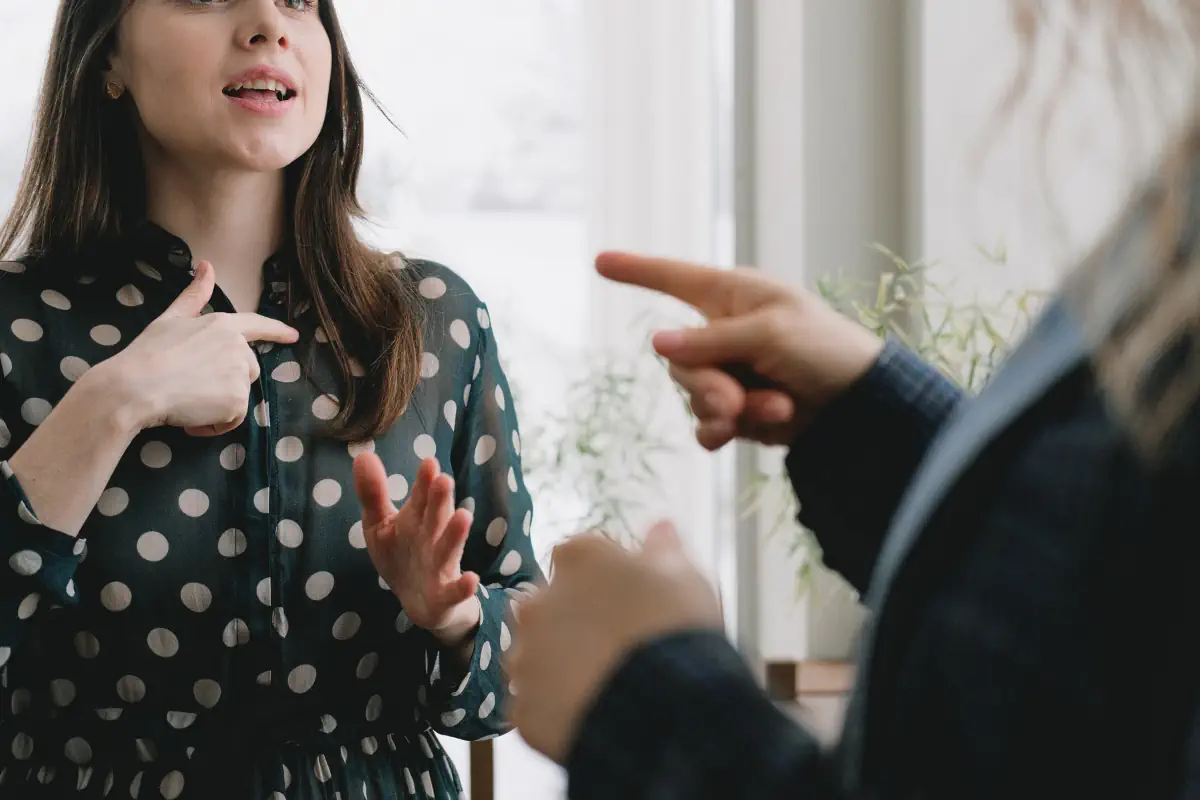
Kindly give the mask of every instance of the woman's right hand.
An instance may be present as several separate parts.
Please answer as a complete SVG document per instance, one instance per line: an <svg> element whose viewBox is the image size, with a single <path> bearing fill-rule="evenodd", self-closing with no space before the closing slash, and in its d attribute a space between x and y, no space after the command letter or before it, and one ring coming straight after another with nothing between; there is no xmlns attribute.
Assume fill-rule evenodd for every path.
<svg viewBox="0 0 1200 800"><path fill-rule="evenodd" d="M696 437L701 445L714 451L738 436L771 445L788 445L816 413L866 372L881 352L882 342L870 332L835 311L815 295L790 288L753 269L716 269L683 262L619 253L603 253L596 259L598 273L612 280L661 292L691 305L707 317L707 326L659 333L654 336L654 349L669 362L673 379L690 395L692 408L699 421ZM748 366L777 388L748 390L722 368L734 364Z"/></svg>
<svg viewBox="0 0 1200 800"><path fill-rule="evenodd" d="M216 279L211 263L202 261L197 264L193 281L169 307L120 353L96 367L106 369L138 412L136 416L140 430L164 425L184 428L191 435L216 436L238 427L246 416L251 387L261 372L251 342L260 341L295 343L299 332L284 323L253 313L201 313L213 294Z"/></svg>

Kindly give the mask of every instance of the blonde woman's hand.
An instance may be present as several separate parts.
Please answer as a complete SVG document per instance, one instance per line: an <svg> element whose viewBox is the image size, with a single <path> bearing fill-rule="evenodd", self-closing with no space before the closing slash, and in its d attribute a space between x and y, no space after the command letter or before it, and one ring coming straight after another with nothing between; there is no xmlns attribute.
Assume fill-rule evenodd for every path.
<svg viewBox="0 0 1200 800"><path fill-rule="evenodd" d="M738 436L771 445L788 445L817 412L867 371L881 351L882 343L870 332L835 311L815 295L789 287L754 269L717 269L684 262L622 253L603 253L597 259L597 272L610 280L663 293L691 305L707 318L706 326L658 332L652 341L657 352L669 361L672 378L689 394L692 408L698 419L697 440L707 449L718 449ZM733 366L747 367L767 382L766 387L744 387L726 368Z"/></svg>

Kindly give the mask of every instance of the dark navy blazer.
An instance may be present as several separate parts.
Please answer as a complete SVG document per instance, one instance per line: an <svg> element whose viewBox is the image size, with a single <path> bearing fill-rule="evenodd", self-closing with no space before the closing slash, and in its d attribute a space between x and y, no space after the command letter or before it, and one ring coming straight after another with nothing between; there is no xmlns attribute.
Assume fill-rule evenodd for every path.
<svg viewBox="0 0 1200 800"><path fill-rule="evenodd" d="M1200 437L1189 419L1169 453L1152 469L1138 456L1097 390L1080 327L1062 302L1055 302L979 398L965 398L934 370L901 347L890 343L868 374L834 404L789 452L787 468L802 506L800 520L819 536L827 563L860 589L871 612L841 744L829 753L767 700L737 653L718 633L690 632L664 638L640 648L613 677L590 712L568 762L570 797L577 798L985 798L1200 797L1188 782L1191 732L1200 682L1199 606L1200 524L1189 501L1200 493Z"/></svg>

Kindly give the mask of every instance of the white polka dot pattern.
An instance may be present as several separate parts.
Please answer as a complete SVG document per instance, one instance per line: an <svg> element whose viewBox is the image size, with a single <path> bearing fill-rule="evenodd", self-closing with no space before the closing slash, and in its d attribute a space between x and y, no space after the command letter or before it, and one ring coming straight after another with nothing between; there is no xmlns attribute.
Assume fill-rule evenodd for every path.
<svg viewBox="0 0 1200 800"><path fill-rule="evenodd" d="M187 584L181 589L180 596L185 607L195 613L202 613L208 610L212 602L212 592L208 587L200 583L192 582Z"/></svg>
<svg viewBox="0 0 1200 800"><path fill-rule="evenodd" d="M140 457L143 464L153 469L159 469L165 467L170 463L172 455L169 446L162 442L158 441L150 441L142 446L140 453Z"/></svg>
<svg viewBox="0 0 1200 800"><path fill-rule="evenodd" d="M227 558L232 558L242 554L247 549L247 541L244 533L240 530L231 528L222 533L218 540L218 552L223 556Z"/></svg>
<svg viewBox="0 0 1200 800"><path fill-rule="evenodd" d="M433 458L436 454L437 448L435 439L428 434L419 434L414 441L413 450L419 459L424 459Z"/></svg>
<svg viewBox="0 0 1200 800"><path fill-rule="evenodd" d="M421 367L420 374L422 379L429 379L436 376L440 367L440 362L436 355L427 352L422 354Z"/></svg>
<svg viewBox="0 0 1200 800"><path fill-rule="evenodd" d="M117 292L117 300L121 305L129 307L136 307L144 304L144 295L136 286L130 285L125 285Z"/></svg>
<svg viewBox="0 0 1200 800"><path fill-rule="evenodd" d="M90 369L90 365L82 359L74 356L66 356L60 363L60 372L67 380L73 383L79 380Z"/></svg>
<svg viewBox="0 0 1200 800"><path fill-rule="evenodd" d="M246 450L245 446L239 443L229 445L221 451L219 458L221 466L225 469L231 471L236 470L241 468L245 461L246 455Z"/></svg>
<svg viewBox="0 0 1200 800"><path fill-rule="evenodd" d="M388 492L389 498L395 503L399 503L403 501L407 495L409 490L409 485L406 477L402 474L393 474L388 477L387 482Z"/></svg>
<svg viewBox="0 0 1200 800"><path fill-rule="evenodd" d="M427 299L434 300L441 298L447 291L446 283L440 277L427 277L420 281L419 288L421 295Z"/></svg>
<svg viewBox="0 0 1200 800"><path fill-rule="evenodd" d="M59 662L22 668L42 681L0 687L0 702L15 715L10 734L0 725L0 746L33 769L0 773L2 782L24 781L127 796L181 798L198 792L189 757L226 724L236 729L262 699L283 696L313 712L300 728L334 743L266 779L262 797L315 796L365 786L374 798L379 774L400 776L391 793L442 798L457 796L445 756L433 735L392 734L425 719L439 732L474 739L502 733L506 681L499 656L510 644L506 615L541 579L530 540L531 505L520 476L520 443L513 402L496 353L490 314L466 284L449 270L426 262L408 262L396 273L412 281L429 310L419 384L404 415L389 431L365 441L345 442L323 435L341 410L333 351L311 312L293 309L304 347L276 343L253 348L263 376L250 387L246 422L221 436L192 436L167 425L147 430L126 450L78 540L49 532L5 538L39 523L4 459L49 417L71 384L139 335L182 286L181 266L166 257L98 267L94 282L44 285L40 271L5 269L5 292L0 299L0 490L0 549L10 578L0 583L0 662L42 656L17 649L20 628L62 611L51 647ZM374 452L386 465L386 494L398 507L408 499L420 460L432 457L455 479L456 505L474 514L464 566L501 591L478 590L483 614L469 670L445 663L417 630L371 562L354 487L353 458ZM21 715L46 707L85 710L92 724L104 724L103 742L87 729L61 731L53 748L22 729ZM134 761L114 770L111 743L125 737ZM376 368L365 354L355 353L353 373L369 382ZM398 685L396 677L424 659L426 667L414 686ZM284 314L273 299L264 296L266 313ZM210 310L226 310L218 293Z"/></svg>
<svg viewBox="0 0 1200 800"><path fill-rule="evenodd" d="M289 361L281 364L274 369L271 373L271 377L276 381L283 383L294 383L300 379L302 370L299 364L293 361Z"/></svg>
<svg viewBox="0 0 1200 800"><path fill-rule="evenodd" d="M303 541L304 535L302 530L298 524L291 520L285 519L280 521L277 527L276 534L279 541L283 546L292 549L299 548Z"/></svg>
<svg viewBox="0 0 1200 800"><path fill-rule="evenodd" d="M471 341L471 336L470 331L466 323L461 320L455 320L450 324L449 331L450 337L454 343L464 350L470 347Z"/></svg>
<svg viewBox="0 0 1200 800"><path fill-rule="evenodd" d="M43 327L34 321L27 319L17 319L11 323L10 328L14 336L18 339L24 342L30 343L39 341L43 335Z"/></svg>
<svg viewBox="0 0 1200 800"><path fill-rule="evenodd" d="M342 489L340 484L336 480L327 478L319 481L314 486L312 495L315 502L320 506L327 508L336 505L341 498L342 494Z"/></svg>
<svg viewBox="0 0 1200 800"><path fill-rule="evenodd" d="M129 501L129 495L125 490L118 487L111 487L103 492L97 504L97 510L100 514L110 517L118 515L128 507Z"/></svg>
<svg viewBox="0 0 1200 800"><path fill-rule="evenodd" d="M312 404L311 409L313 416L322 421L328 421L334 419L339 412L340 408L337 399L330 395L321 395L314 400Z"/></svg>

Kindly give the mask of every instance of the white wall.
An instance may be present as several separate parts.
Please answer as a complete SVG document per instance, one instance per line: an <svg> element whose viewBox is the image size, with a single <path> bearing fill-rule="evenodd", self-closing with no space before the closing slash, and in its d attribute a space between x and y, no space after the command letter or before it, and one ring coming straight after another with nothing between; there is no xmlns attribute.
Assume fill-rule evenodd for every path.
<svg viewBox="0 0 1200 800"><path fill-rule="evenodd" d="M1132 106L1116 103L1096 30L1075 27L1081 46L1079 67L1068 84L1056 83L1062 40L1044 46L1029 99L1003 121L996 115L1017 71L1019 51L1010 18L1011 0L915 0L886 4L873 0L755 0L757 89L754 253L759 266L799 284L838 268L867 276L880 265L864 249L873 241L937 264L930 276L958 300L995 298L1005 289L1052 288L1118 211L1133 182L1151 164L1186 97L1186 85L1154 84L1158 94L1143 89ZM825 609L794 601L794 561L777 539L762 541L758 570L759 629L753 645L766 659L837 655L855 618L837 605ZM1055 100L1053 124L1044 128L1039 113L1048 97ZM899 58L901 46L919 54L919 64Z"/></svg>
<svg viewBox="0 0 1200 800"><path fill-rule="evenodd" d="M1055 83L1060 42L1043 49L1032 94L1004 128L997 124L996 112L1017 71L1019 53L1009 14L1012 0L925 0L924 49L927 66L923 80L924 109L925 254L943 264L937 279L957 281L963 292L992 292L1004 287L1051 287L1091 243L1120 206L1134 178L1141 174L1161 143L1166 126L1144 107L1117 106L1095 35L1084 31L1082 61L1069 85ZM979 253L980 246L991 249L999 242L1007 243L1008 264L998 269ZM1057 101L1053 126L1044 132L1037 117L1043 101L1051 96ZM1168 101L1153 109L1169 121L1178 106Z"/></svg>
<svg viewBox="0 0 1200 800"><path fill-rule="evenodd" d="M753 61L743 66L754 71L755 108L742 127L753 147L753 189L742 200L753 207L752 219L739 231L753 240L744 252L761 268L799 286L838 272L850 279L870 278L882 264L867 246L880 241L902 251L919 246L918 151L913 145L908 116L919 105L908 54L917 29L909 23L910 9L920 5L854 0L797 3L792 0L759 0L753 4L753 35L743 45L753 48ZM845 657L861 617L847 594L822 591L798 601L795 557L789 553L787 531L767 536L777 509L766 508L759 518L758 586L743 586L742 596L759 605L759 630L742 637L741 645L751 658ZM765 470L776 472L781 452L761 453Z"/></svg>
<svg viewBox="0 0 1200 800"><path fill-rule="evenodd" d="M695 0L608 0L588 4L590 119L588 225L590 251L621 249L714 263L718 257L716 128L718 87L714 76L713 5ZM663 516L675 521L692 553L712 576L719 574L725 525L715 522L719 502L716 460L697 446L681 400L664 376L663 381L644 398L647 413L653 415L674 450L651 458L662 477L661 485L641 498L642 507L634 510L634 524L640 528ZM591 329L598 345L611 352L648 354L646 336L655 328L696 318L693 312L676 302L595 278L590 288Z"/></svg>

